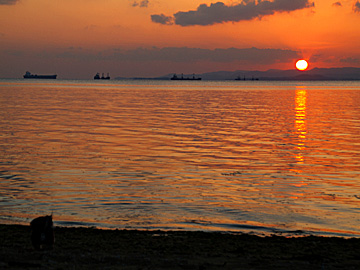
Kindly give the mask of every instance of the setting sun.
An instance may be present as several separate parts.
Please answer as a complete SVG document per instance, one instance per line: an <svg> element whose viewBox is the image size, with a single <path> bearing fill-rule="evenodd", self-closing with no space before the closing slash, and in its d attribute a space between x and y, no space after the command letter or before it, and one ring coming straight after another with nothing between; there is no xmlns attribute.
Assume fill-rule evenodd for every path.
<svg viewBox="0 0 360 270"><path fill-rule="evenodd" d="M298 60L296 63L296 68L301 71L306 70L308 67L308 62L305 60Z"/></svg>

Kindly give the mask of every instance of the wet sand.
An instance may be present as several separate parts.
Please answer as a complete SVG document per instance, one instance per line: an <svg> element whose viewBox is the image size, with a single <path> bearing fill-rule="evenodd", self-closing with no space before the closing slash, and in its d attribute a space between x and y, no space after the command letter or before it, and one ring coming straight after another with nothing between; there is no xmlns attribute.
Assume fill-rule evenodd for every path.
<svg viewBox="0 0 360 270"><path fill-rule="evenodd" d="M263 237L246 234L234 234L210 232L153 231L119 230L103 230L91 228L73 228L55 227L55 244L52 250L35 251L30 242L30 227L18 225L0 225L0 269L137 269L243 269L360 269L360 238L347 239L334 237L317 237L313 236L288 238L280 236Z"/></svg>

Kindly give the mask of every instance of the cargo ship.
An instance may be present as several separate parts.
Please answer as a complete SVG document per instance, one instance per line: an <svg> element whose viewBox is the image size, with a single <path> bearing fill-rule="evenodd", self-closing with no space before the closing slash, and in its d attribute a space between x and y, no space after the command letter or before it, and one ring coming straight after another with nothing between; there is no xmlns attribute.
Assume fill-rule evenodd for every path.
<svg viewBox="0 0 360 270"><path fill-rule="evenodd" d="M104 80L110 80L110 77L108 72L106 77L105 77L103 72L101 78L99 73L98 73L94 76L94 80L101 80L99 79Z"/></svg>
<svg viewBox="0 0 360 270"><path fill-rule="evenodd" d="M197 77L196 79L195 74L193 74L193 77L184 77L182 73L181 77L177 77L177 76L175 73L172 78L171 76L171 80L201 80L200 76L198 79Z"/></svg>
<svg viewBox="0 0 360 270"><path fill-rule="evenodd" d="M57 75L42 75L32 74L28 71L22 76L26 79L56 79L57 77Z"/></svg>

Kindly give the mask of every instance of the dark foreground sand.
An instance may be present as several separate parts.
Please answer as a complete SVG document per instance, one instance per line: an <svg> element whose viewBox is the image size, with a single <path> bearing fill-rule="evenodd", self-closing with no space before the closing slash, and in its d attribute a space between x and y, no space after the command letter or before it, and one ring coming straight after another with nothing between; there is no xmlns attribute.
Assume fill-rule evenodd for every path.
<svg viewBox="0 0 360 270"><path fill-rule="evenodd" d="M193 232L134 231L126 230L101 230L89 228L55 228L56 241L53 250L35 251L32 247L30 241L30 226L0 225L0 269L143 269L276 269L317 269L321 270L336 269L360 269L360 239L351 239L320 237L308 237L288 238L276 236L268 237L259 237L254 235L217 233Z"/></svg>

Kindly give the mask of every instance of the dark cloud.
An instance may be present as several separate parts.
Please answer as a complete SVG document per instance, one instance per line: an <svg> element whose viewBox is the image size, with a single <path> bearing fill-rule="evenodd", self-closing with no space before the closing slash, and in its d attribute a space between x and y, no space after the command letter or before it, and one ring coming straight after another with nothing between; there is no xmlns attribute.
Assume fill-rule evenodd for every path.
<svg viewBox="0 0 360 270"><path fill-rule="evenodd" d="M249 70L256 68L265 68L275 64L290 63L302 56L297 51L278 49L240 48L208 49L181 47L170 47L160 48L156 47L129 49L115 48L100 50L91 49L74 46L66 48L56 48L38 49L25 48L20 51L12 49L5 51L0 51L0 58L3 62L8 64L2 67L2 76L9 76L8 74L12 74L11 76L20 76L13 70L20 70L29 69L40 70L32 67L36 66L46 70L53 70L56 65L56 73L63 78L88 78L93 76L97 71L102 71L127 77L140 76L156 76L179 70L185 70L189 73L222 70L227 70L243 68Z"/></svg>
<svg viewBox="0 0 360 270"><path fill-rule="evenodd" d="M310 57L309 62L315 62L322 61L324 57L322 56L324 55L318 54L314 54Z"/></svg>
<svg viewBox="0 0 360 270"><path fill-rule="evenodd" d="M97 28L99 27L96 25L89 25L85 27L84 26L84 30L89 31L93 31Z"/></svg>
<svg viewBox="0 0 360 270"><path fill-rule="evenodd" d="M300 57L298 52L291 50L275 49L243 48L209 49L182 47L168 47L160 48L156 47L146 48L138 48L129 50L117 49L113 49L101 51L89 50L78 47L70 47L62 50L46 51L41 52L41 57L51 57L73 59L88 61L98 60L101 61L118 61L141 62L152 62L157 61L179 63L212 62L217 63L223 63L238 62L264 65L291 61Z"/></svg>
<svg viewBox="0 0 360 270"><path fill-rule="evenodd" d="M87 62L102 60L106 60L107 57L104 54L104 52L101 52L84 49L81 47L75 47L71 46L71 47L61 50L49 51L44 51L40 52L37 56L40 58L58 58L75 60L79 60Z"/></svg>
<svg viewBox="0 0 360 270"><path fill-rule="evenodd" d="M19 1L17 0L0 0L0 5L13 5L17 3Z"/></svg>
<svg viewBox="0 0 360 270"><path fill-rule="evenodd" d="M25 56L25 52L20 50L14 49L7 49L9 50L4 50L4 54L10 56L22 57Z"/></svg>
<svg viewBox="0 0 360 270"><path fill-rule="evenodd" d="M340 2L336 2L332 4L333 6L338 7L342 7L342 3Z"/></svg>
<svg viewBox="0 0 360 270"><path fill-rule="evenodd" d="M133 1L132 6L137 7L137 6L140 7L148 7L149 3L149 0L143 0L141 1Z"/></svg>
<svg viewBox="0 0 360 270"><path fill-rule="evenodd" d="M347 57L349 58L340 59L340 62L344 63L355 64L359 64L360 62L360 60L357 58Z"/></svg>
<svg viewBox="0 0 360 270"><path fill-rule="evenodd" d="M196 10L183 12L181 11L174 14L174 20L175 24L183 26L198 25L211 25L216 23L231 22L229 21L235 22L245 20L250 20L263 17L263 16L272 15L277 12L289 12L314 6L314 3L309 0L276 0L272 1L264 0L247 0L237 4L228 6L221 2L213 3L209 5L201 4Z"/></svg>
<svg viewBox="0 0 360 270"><path fill-rule="evenodd" d="M117 50L108 56L112 59L127 61L160 61L183 62L187 63L192 62L207 61L220 63L233 62L237 61L246 63L259 64L270 64L289 61L298 58L299 56L297 52L292 50L272 49L244 48L246 49L233 48L223 49L213 49L215 50L197 48L179 47L172 47L160 48L155 47L151 48L140 48L132 50Z"/></svg>
<svg viewBox="0 0 360 270"><path fill-rule="evenodd" d="M151 18L152 22L168 25L174 24L173 23L173 17L164 15L165 14L162 14L158 15L151 15Z"/></svg>
<svg viewBox="0 0 360 270"><path fill-rule="evenodd" d="M355 12L359 12L360 14L360 1L357 1L354 5L354 10Z"/></svg>

